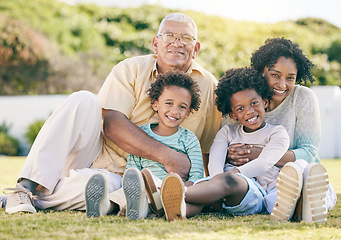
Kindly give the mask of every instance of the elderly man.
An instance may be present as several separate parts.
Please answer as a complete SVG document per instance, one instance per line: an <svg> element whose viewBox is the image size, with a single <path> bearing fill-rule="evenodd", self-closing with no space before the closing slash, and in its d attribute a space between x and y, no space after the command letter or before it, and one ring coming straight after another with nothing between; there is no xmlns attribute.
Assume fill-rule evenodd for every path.
<svg viewBox="0 0 341 240"><path fill-rule="evenodd" d="M38 135L26 160L16 186L7 198L6 213L25 212L36 212L35 207L42 209L70 210L72 209L85 210L85 187L88 179L94 174L100 172L106 176L110 194L121 187L121 179L126 163L126 152L162 163L167 171L178 173L183 179L187 178L190 166L189 160L186 155L171 149L148 136L139 126L157 121L155 113L151 107L149 99L146 92L158 74L162 74L172 70L180 70L191 75L199 85L202 102L199 111L193 114L184 121L182 126L194 132L200 141L205 162L214 137L221 125L221 117L214 104L214 92L217 82L213 75L199 65L194 60L200 49L200 44L197 40L197 27L193 20L186 15L179 13L172 13L164 18L160 25L158 35L152 39L152 47L155 54L135 57L122 61L114 67L104 83L97 96L87 91L82 91L72 94L62 105L58 107L47 121Z"/></svg>

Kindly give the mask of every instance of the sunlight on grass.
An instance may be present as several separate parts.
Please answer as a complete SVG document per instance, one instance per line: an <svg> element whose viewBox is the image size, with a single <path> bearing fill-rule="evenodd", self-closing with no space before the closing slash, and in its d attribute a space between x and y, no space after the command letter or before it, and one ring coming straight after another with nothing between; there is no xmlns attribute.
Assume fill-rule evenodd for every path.
<svg viewBox="0 0 341 240"><path fill-rule="evenodd" d="M16 180L20 173L23 165L26 158L24 157L0 157L0 162L1 166L0 171L0 190L2 193L2 189L8 187L14 187L16 182Z"/></svg>
<svg viewBox="0 0 341 240"><path fill-rule="evenodd" d="M118 239L122 240L129 239L196 239L232 239L286 239L340 239L341 233L340 227L341 225L341 176L339 172L341 168L341 159L336 160L323 160L322 163L326 168L329 175L330 181L338 194L339 199L333 210L328 213L328 222L321 224L310 224L290 222L274 222L270 220L268 215L258 215L238 217L234 217L221 214L202 214L184 221L178 221L168 222L163 219L147 219L135 221L128 220L124 217L110 216L106 216L98 218L87 218L85 212L73 211L40 211L36 214L6 214L4 210L0 210L0 239ZM15 186L16 179L20 172L25 160L25 157L0 157L1 168L0 169L0 188Z"/></svg>
<svg viewBox="0 0 341 240"><path fill-rule="evenodd" d="M322 160L322 163L325 168L326 168L329 178L329 180L334 189L337 194L341 194L341 176L340 172L341 168L341 159L330 159L326 160Z"/></svg>

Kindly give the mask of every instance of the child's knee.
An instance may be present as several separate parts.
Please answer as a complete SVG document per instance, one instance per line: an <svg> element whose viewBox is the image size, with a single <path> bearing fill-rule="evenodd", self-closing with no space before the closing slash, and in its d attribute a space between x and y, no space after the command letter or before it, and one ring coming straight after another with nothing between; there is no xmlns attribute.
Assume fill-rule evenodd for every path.
<svg viewBox="0 0 341 240"><path fill-rule="evenodd" d="M235 188L233 187L238 187L239 185L239 181L240 183L239 179L240 177L234 173L228 172L227 172L224 177L224 181L226 186L230 188L232 187Z"/></svg>
<svg viewBox="0 0 341 240"><path fill-rule="evenodd" d="M233 189L238 189L238 188L240 184L240 177L234 173L228 172L226 172L215 176L216 180L219 181L219 185L228 192L230 192L232 188Z"/></svg>
<svg viewBox="0 0 341 240"><path fill-rule="evenodd" d="M234 173L227 172L224 176L223 183L223 195L225 195L225 197L229 197L230 204L231 202L232 204L235 200L235 204L239 204L240 202L244 197L248 190L248 184L246 180L242 177Z"/></svg>

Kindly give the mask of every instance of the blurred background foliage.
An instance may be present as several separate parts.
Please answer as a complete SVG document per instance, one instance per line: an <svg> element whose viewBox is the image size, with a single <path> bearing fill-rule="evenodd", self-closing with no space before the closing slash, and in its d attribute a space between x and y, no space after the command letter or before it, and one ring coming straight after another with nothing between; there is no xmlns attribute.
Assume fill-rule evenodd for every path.
<svg viewBox="0 0 341 240"><path fill-rule="evenodd" d="M9 134L9 130L11 127L11 125L10 125L5 122L4 122L0 124L0 155L15 156L20 152L20 144L18 140L14 138Z"/></svg>
<svg viewBox="0 0 341 240"><path fill-rule="evenodd" d="M147 6L124 9L83 4L73 6L54 0L14 0L8 1L0 0L0 82L1 86L0 95L43 94L69 93L82 89L97 92L111 69L118 62L128 57L152 53L151 46L151 39L157 33L159 24L163 17L174 11L160 6ZM211 72L219 79L228 68L245 66L250 64L250 55L269 37L286 37L298 43L315 64L314 74L318 85L341 85L341 29L321 19L308 18L271 24L237 21L221 17L208 15L193 11L181 11L192 17L198 25L201 48L197 61Z"/></svg>

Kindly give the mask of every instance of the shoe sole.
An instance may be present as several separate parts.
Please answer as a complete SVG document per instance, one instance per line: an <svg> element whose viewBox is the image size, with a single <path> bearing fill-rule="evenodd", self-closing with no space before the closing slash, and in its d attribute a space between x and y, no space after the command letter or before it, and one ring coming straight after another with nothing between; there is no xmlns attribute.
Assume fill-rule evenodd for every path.
<svg viewBox="0 0 341 240"><path fill-rule="evenodd" d="M307 223L318 222L323 222L327 221L327 211L325 203L326 195L328 188L329 181L328 180L328 176L325 169L322 165L318 164L313 164L312 166L308 165L307 170L305 170L304 178L303 195L303 199L302 220Z"/></svg>
<svg viewBox="0 0 341 240"><path fill-rule="evenodd" d="M148 209L147 197L145 191L145 186L142 175L138 169L130 168L125 171L122 182L123 188L124 193L127 201L126 217L133 220L146 218ZM146 206L142 205L146 204Z"/></svg>
<svg viewBox="0 0 341 240"><path fill-rule="evenodd" d="M149 169L142 169L141 172L145 185L146 190L148 197L150 201L152 210L156 212L160 218L161 217L164 216L164 208L163 210L160 194L157 190L157 188L155 185L155 183Z"/></svg>
<svg viewBox="0 0 341 240"><path fill-rule="evenodd" d="M6 208L5 212L9 214L17 213L21 212L30 213L35 213L37 212L35 208L32 206L30 206L26 204L21 204L10 208Z"/></svg>
<svg viewBox="0 0 341 240"><path fill-rule="evenodd" d="M166 217L167 220L170 221L177 219L183 219L181 211L181 204L184 198L183 196L184 192L184 186L182 180L177 174L171 173L164 178L161 188L161 199Z"/></svg>
<svg viewBox="0 0 341 240"><path fill-rule="evenodd" d="M275 205L271 213L270 218L271 220L286 221L290 220L294 212L296 205L298 199L301 193L302 187L303 178L301 172L299 168L293 164L286 164L281 170L278 175L276 182L277 193L277 197Z"/></svg>
<svg viewBox="0 0 341 240"><path fill-rule="evenodd" d="M86 186L85 192L86 208L86 213L87 217L97 217L102 216L101 209L102 204L107 192L107 186L104 177L100 174L94 174L89 180Z"/></svg>

